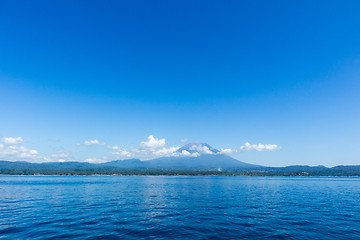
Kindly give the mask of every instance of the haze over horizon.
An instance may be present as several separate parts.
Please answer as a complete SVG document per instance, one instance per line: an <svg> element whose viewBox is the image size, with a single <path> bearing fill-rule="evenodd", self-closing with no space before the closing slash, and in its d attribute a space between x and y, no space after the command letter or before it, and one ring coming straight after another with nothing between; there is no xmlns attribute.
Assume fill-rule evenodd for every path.
<svg viewBox="0 0 360 240"><path fill-rule="evenodd" d="M0 160L41 162L54 161L86 161L95 163L120 159L137 158L144 160L165 156L171 156L183 145L195 142L203 142L243 162L268 166L309 165L360 165L360 109L357 105L360 101L360 18L358 1L323 1L275 1L181 1L177 2L155 1L109 1L105 3L94 1L31 1L0 1Z"/></svg>

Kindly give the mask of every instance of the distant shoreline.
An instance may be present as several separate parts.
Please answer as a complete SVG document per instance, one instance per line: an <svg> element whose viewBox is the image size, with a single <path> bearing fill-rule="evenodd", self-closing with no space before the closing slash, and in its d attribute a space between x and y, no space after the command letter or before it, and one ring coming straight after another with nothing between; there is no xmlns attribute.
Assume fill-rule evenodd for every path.
<svg viewBox="0 0 360 240"><path fill-rule="evenodd" d="M283 167L269 167L253 165L247 165L234 167L220 167L216 161L205 166L205 164L187 166L183 164L167 166L150 166L137 165L141 160L134 160L125 160L113 161L102 164L94 164L78 162L68 162L58 163L54 162L35 164L37 163L22 162L0 161L0 176L37 176L41 175L46 176L120 176L209 176L264 176L268 177L272 176L279 177L283 176L294 177L360 177L360 165L327 167L323 166L314 166L298 165ZM238 161L234 159L230 161Z"/></svg>
<svg viewBox="0 0 360 240"><path fill-rule="evenodd" d="M317 177L326 178L344 178L342 177L351 178L360 178L360 175L326 175L328 176L322 175L268 175L235 175L237 174L231 175L223 175L217 174L219 175L211 174L207 175L183 174L177 174L179 175L173 174L95 174L85 175L77 174L79 175L73 174L74 175L68 174L69 175L63 174L53 174L49 175L43 174L24 175L6 174L0 174L0 177L5 176L30 177L90 177L105 176L112 177L135 176L160 176L177 177L181 176L196 177L210 177L208 176L215 177L285 177L308 178L313 178Z"/></svg>

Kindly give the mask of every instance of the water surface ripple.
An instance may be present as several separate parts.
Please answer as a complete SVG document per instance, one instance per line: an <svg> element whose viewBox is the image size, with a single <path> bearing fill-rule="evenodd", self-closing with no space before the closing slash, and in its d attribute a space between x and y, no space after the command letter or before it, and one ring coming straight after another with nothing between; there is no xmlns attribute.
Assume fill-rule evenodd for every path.
<svg viewBox="0 0 360 240"><path fill-rule="evenodd" d="M0 239L211 239L360 239L360 178L316 178L262 177L217 177L125 176L91 176L87 177L77 176L70 177L38 176L27 177L19 176L1 176L0 181Z"/></svg>

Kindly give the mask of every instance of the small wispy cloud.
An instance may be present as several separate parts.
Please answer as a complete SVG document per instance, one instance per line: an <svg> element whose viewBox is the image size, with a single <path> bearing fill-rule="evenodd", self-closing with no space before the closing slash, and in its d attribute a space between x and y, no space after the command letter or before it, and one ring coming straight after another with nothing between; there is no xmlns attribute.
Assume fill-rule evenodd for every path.
<svg viewBox="0 0 360 240"><path fill-rule="evenodd" d="M260 151L274 151L282 149L279 146L275 144L260 144L262 143L256 144L251 144L248 142L246 142L242 147L241 145L240 150L243 151L249 151L253 150Z"/></svg>
<svg viewBox="0 0 360 240"><path fill-rule="evenodd" d="M228 148L226 149L221 149L221 153L226 154L231 154L235 151L233 150Z"/></svg>
<svg viewBox="0 0 360 240"><path fill-rule="evenodd" d="M118 146L107 146L108 149L114 150L118 150L121 148Z"/></svg>
<svg viewBox="0 0 360 240"><path fill-rule="evenodd" d="M1 142L8 144L19 144L23 142L23 138L21 137L2 137L1 140Z"/></svg>
<svg viewBox="0 0 360 240"><path fill-rule="evenodd" d="M84 145L84 146L99 145L105 145L105 142L100 142L99 140L95 139L93 140L89 140L82 142L84 143L80 143L76 144L79 146Z"/></svg>
<svg viewBox="0 0 360 240"><path fill-rule="evenodd" d="M52 154L51 153L51 158L47 159L48 161L57 162L61 162L72 161L74 160L69 152L68 152L64 149L60 150L58 150L58 151Z"/></svg>
<svg viewBox="0 0 360 240"><path fill-rule="evenodd" d="M55 153L57 154L52 154L51 157L56 158L67 158L71 155L68 153Z"/></svg>
<svg viewBox="0 0 360 240"><path fill-rule="evenodd" d="M241 152L246 151L276 151L281 149L282 148L278 145L274 144L261 144L263 143L255 144L251 144L248 142L245 143L245 144L241 146L237 149L231 149L229 148L221 149L221 153L226 154L232 154Z"/></svg>

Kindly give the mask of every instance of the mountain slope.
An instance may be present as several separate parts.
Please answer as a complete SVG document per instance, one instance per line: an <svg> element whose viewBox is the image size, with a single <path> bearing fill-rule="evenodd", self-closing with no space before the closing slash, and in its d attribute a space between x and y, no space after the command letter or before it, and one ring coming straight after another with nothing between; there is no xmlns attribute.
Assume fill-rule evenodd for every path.
<svg viewBox="0 0 360 240"><path fill-rule="evenodd" d="M218 150L212 147L208 144L199 142L200 143L190 143L182 147L175 152L181 156L173 157L164 157L146 161L150 168L157 169L171 169L194 170L216 170L220 169L224 170L246 168L258 168L262 166L245 163L235 159L225 154L223 154Z"/></svg>
<svg viewBox="0 0 360 240"><path fill-rule="evenodd" d="M124 169L143 169L147 168L148 164L144 161L142 161L138 159L127 159L125 160L117 160L99 164L96 164L100 167L114 167Z"/></svg>
<svg viewBox="0 0 360 240"><path fill-rule="evenodd" d="M204 154L197 157L164 157L151 160L147 161L149 167L153 169L171 169L194 170L216 170L220 169L224 170L246 168L258 168L261 166L246 163L239 161L228 156L223 154L211 155L210 154L204 155Z"/></svg>

